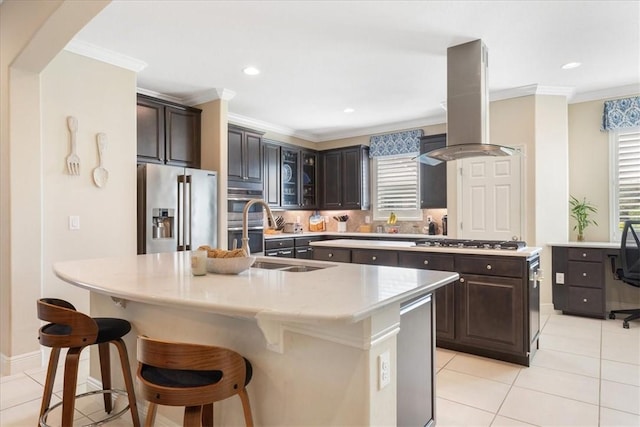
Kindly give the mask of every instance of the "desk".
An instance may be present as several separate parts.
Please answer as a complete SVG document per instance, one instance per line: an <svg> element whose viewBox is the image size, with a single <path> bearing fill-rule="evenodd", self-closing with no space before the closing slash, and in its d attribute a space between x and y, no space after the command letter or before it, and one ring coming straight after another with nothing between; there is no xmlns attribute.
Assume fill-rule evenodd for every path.
<svg viewBox="0 0 640 427"><path fill-rule="evenodd" d="M611 242L568 242L566 243L552 243L552 284L554 308L564 313L591 317L606 318L609 311L613 309L628 308L636 308L640 306L640 294L637 289L627 285L620 281L614 279L612 261L619 265L620 244Z"/></svg>

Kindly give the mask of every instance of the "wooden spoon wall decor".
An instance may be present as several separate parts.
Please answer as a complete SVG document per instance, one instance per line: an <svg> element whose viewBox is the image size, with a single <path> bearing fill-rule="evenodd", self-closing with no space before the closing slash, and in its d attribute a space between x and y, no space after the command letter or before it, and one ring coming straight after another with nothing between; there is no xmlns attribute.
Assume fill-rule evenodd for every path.
<svg viewBox="0 0 640 427"><path fill-rule="evenodd" d="M103 158L107 143L107 135L104 133L99 133L96 135L97 141L99 162L99 166L93 170L93 178L94 182L97 187L103 187L107 182L109 175L108 171L103 165Z"/></svg>

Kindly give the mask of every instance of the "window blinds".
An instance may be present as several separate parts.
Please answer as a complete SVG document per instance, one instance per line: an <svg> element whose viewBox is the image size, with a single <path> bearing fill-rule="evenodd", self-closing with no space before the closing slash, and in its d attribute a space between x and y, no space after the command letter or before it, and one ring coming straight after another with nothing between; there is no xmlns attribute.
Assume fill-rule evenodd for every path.
<svg viewBox="0 0 640 427"><path fill-rule="evenodd" d="M415 210L419 208L418 163L414 159L417 153L406 156L394 156L376 157L377 167L377 184L376 188L377 204L378 211L402 211Z"/></svg>
<svg viewBox="0 0 640 427"><path fill-rule="evenodd" d="M621 223L627 220L640 218L640 128L628 131L618 131L617 140L617 178L619 219Z"/></svg>

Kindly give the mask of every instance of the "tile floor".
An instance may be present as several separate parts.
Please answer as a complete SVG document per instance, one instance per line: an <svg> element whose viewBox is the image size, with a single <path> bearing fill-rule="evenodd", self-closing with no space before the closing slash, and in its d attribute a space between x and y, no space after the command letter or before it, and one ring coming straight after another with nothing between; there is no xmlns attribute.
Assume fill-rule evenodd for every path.
<svg viewBox="0 0 640 427"><path fill-rule="evenodd" d="M622 329L620 320L600 320L558 315L544 316L540 347L531 367L527 368L521 366L437 348L436 406L438 426L636 426L640 426L640 324L633 321L629 330ZM0 378L0 427L36 426L45 373L45 368ZM100 411L97 395L76 406L76 425L90 423ZM82 361L79 379L79 392L87 390L88 361ZM129 415L125 415L108 426L127 426L131 424ZM59 402L62 383L57 382L54 388ZM49 420L59 420L59 414L53 413Z"/></svg>

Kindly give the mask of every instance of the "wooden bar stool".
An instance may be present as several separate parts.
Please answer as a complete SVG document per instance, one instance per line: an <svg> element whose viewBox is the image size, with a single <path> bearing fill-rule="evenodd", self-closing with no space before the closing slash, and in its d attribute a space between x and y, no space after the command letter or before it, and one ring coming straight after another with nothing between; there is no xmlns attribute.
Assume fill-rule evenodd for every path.
<svg viewBox="0 0 640 427"><path fill-rule="evenodd" d="M131 325L127 320L112 318L92 318L77 311L73 305L64 300L52 298L44 298L37 301L38 318L49 323L40 328L38 338L41 345L51 347L51 351L39 418L39 426L46 426L46 419L50 411L61 404L50 407L50 403L61 349L68 348L65 360L61 426L72 426L76 398L91 394L99 393L103 394L105 411L109 415L113 409L111 394L125 394L118 390L111 389L111 377L109 343L113 344L119 352L129 405L121 411L102 421L100 423L116 418L130 409L134 426L140 427L133 382L126 347L122 337L131 330ZM86 393L76 396L76 387L80 353L86 346L98 344L103 391Z"/></svg>
<svg viewBox="0 0 640 427"><path fill-rule="evenodd" d="M140 395L150 403L147 415L145 426L152 426L155 419L157 405L185 406L183 426L213 426L213 403L238 394L242 403L246 427L252 427L253 423L249 400L245 386L250 382L252 375L252 367L249 361L234 351L220 347L155 340L139 335L137 345L138 370L137 375Z"/></svg>

